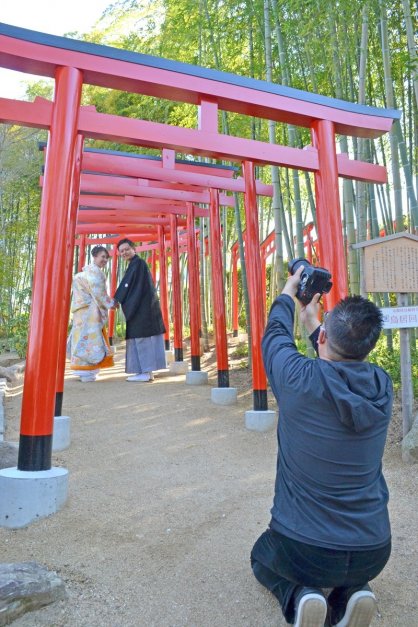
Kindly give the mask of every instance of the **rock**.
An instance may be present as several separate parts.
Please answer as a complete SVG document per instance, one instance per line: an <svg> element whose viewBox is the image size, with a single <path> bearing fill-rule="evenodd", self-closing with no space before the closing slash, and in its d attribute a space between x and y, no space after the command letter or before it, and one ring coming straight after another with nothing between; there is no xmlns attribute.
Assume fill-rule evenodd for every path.
<svg viewBox="0 0 418 627"><path fill-rule="evenodd" d="M8 367L4 367L0 366L0 378L5 378L8 382L12 383L16 381L17 368L13 367L14 366Z"/></svg>
<svg viewBox="0 0 418 627"><path fill-rule="evenodd" d="M4 442L0 442L0 469L5 468L9 468L16 467L18 458L18 445L16 444Z"/></svg>
<svg viewBox="0 0 418 627"><path fill-rule="evenodd" d="M0 354L0 366L5 367L7 367L20 361L21 361L21 357L20 359L19 356L16 352L8 352Z"/></svg>
<svg viewBox="0 0 418 627"><path fill-rule="evenodd" d="M402 442L402 461L410 463L418 463L418 415L417 415L411 429L408 433L404 438Z"/></svg>
<svg viewBox="0 0 418 627"><path fill-rule="evenodd" d="M66 596L64 583L55 572L48 570L35 562L25 562L21 563L8 563L0 564L0 627L6 626L23 614L40 608Z"/></svg>

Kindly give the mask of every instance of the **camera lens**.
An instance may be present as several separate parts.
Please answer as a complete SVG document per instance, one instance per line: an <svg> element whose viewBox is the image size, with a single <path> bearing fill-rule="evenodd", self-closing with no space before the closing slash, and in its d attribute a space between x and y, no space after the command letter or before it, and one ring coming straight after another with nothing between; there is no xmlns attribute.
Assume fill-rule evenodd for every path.
<svg viewBox="0 0 418 627"><path fill-rule="evenodd" d="M304 258L297 258L290 261L289 261L288 265L288 269L289 273L293 275L298 269L301 265L302 265L306 267L311 265L309 261Z"/></svg>

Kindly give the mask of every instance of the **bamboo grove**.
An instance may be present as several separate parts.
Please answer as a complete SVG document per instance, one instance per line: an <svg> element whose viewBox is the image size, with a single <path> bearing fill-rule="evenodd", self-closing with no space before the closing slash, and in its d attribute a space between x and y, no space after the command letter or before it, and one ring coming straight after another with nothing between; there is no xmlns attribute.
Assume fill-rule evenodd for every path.
<svg viewBox="0 0 418 627"><path fill-rule="evenodd" d="M353 243L405 230L418 234L418 184L417 161L418 127L418 61L414 35L417 31L417 8L411 0L241 0L121 0L111 3L90 33L66 33L71 37L226 71L363 104L401 109L403 116L388 135L376 141L338 136L338 150L354 158L386 165L390 181L385 185L374 185L345 179L341 184L341 201L347 266L351 293L361 293L362 270ZM38 182L42 160L37 143L46 140L45 133L16 127L1 127L0 133L0 350L13 342L18 349L26 335L40 198ZM268 277L268 305L285 280L288 259L304 255L304 227L316 219L312 177L309 173L274 167L258 168L257 177L273 185L274 197L259 199L260 242L274 229L276 250ZM95 105L98 111L187 127L197 127L197 107L139 95L84 86L83 104ZM310 145L309 131L286 125L224 112L218 123L222 132L298 147ZM249 331L242 232L245 227L240 197L235 198L235 209L223 209L222 217L225 282L229 315L231 298L231 246L238 240L241 260L240 281L242 295L241 326ZM204 328L211 326L210 270L202 254L202 311ZM27 85L27 100L37 95L52 98L52 85L45 80ZM88 146L136 151L136 147L89 141ZM394 294L374 295L383 307L393 301ZM210 236L209 227L201 218L201 234ZM187 286L186 266L183 262L184 294ZM51 255L62 254L51 241ZM392 350L392 337L389 332L386 339L388 348ZM188 311L185 296L184 320L187 327ZM415 336L412 332L413 355L416 362Z"/></svg>

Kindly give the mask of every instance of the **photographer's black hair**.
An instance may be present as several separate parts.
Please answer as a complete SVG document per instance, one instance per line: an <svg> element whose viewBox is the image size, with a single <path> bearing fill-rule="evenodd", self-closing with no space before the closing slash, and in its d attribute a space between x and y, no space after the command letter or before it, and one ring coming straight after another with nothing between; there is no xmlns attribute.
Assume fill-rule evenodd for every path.
<svg viewBox="0 0 418 627"><path fill-rule="evenodd" d="M340 301L331 311L325 320L324 326L330 348L337 355L343 358L362 361L375 346L379 337L383 323L381 311L370 301L360 296L349 296Z"/></svg>
<svg viewBox="0 0 418 627"><path fill-rule="evenodd" d="M101 252L105 252L107 256L108 259L109 257L109 253L107 249L104 246L100 245L96 245L98 246L94 246L91 251L92 256L95 257Z"/></svg>
<svg viewBox="0 0 418 627"><path fill-rule="evenodd" d="M127 238L122 238L124 239L119 240L117 244L117 248L119 251L120 246L123 244L127 244L131 247L135 249L135 245L134 242Z"/></svg>

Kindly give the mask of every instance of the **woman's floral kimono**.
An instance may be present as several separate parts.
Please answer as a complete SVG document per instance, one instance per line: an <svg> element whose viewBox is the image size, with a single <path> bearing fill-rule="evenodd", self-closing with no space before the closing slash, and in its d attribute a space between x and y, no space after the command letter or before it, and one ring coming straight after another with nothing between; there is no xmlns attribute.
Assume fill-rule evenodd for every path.
<svg viewBox="0 0 418 627"><path fill-rule="evenodd" d="M112 307L113 302L106 292L106 283L104 274L98 266L92 264L84 267L82 272L76 274L73 280L73 293L71 309L73 319L72 328L68 342L68 350L71 363L71 369L78 370L94 370L109 367L114 365L112 353L109 345L105 327L108 315L108 309Z"/></svg>

